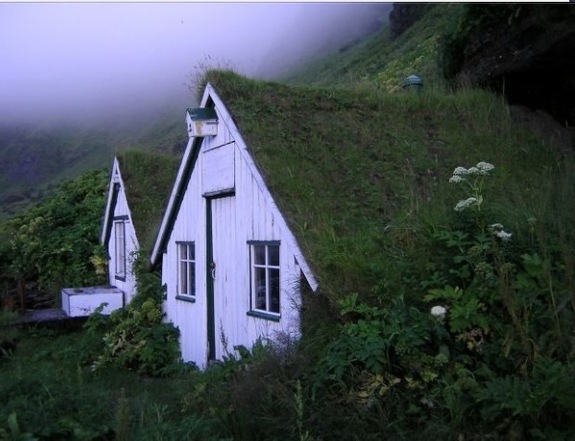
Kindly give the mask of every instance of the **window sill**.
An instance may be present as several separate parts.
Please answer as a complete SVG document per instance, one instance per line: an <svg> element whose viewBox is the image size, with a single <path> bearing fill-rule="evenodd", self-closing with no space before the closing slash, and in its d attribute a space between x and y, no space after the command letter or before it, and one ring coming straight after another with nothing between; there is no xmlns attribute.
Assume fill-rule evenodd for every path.
<svg viewBox="0 0 575 441"><path fill-rule="evenodd" d="M177 300L190 303L194 303L196 302L195 297L180 295L176 295L176 300Z"/></svg>
<svg viewBox="0 0 575 441"><path fill-rule="evenodd" d="M259 318L276 322L280 321L281 317L279 314L269 313L261 311L259 311L251 310L246 313L247 315L252 317Z"/></svg>
<svg viewBox="0 0 575 441"><path fill-rule="evenodd" d="M124 275L115 275L115 280L116 280L124 282L126 281L126 276Z"/></svg>

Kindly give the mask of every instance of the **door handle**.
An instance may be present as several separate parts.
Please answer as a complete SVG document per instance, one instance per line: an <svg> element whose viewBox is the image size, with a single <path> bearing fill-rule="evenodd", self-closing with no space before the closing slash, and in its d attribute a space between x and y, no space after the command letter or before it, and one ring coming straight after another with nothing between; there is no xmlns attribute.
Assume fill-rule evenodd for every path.
<svg viewBox="0 0 575 441"><path fill-rule="evenodd" d="M215 262L212 261L210 266L211 270L211 275L213 280L217 279L216 278L216 266Z"/></svg>

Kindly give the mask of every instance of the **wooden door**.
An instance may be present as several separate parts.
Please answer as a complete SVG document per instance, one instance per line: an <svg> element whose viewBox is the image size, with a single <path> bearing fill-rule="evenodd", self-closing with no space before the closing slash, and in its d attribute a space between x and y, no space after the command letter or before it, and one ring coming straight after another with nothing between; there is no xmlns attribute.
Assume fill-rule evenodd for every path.
<svg viewBox="0 0 575 441"><path fill-rule="evenodd" d="M237 251L235 237L235 198L232 192L207 198L207 244L206 248L207 288L207 322L208 360L221 359L228 351L233 353L233 348L228 346L229 339L233 338L234 308L233 296L236 290L235 284L236 258Z"/></svg>

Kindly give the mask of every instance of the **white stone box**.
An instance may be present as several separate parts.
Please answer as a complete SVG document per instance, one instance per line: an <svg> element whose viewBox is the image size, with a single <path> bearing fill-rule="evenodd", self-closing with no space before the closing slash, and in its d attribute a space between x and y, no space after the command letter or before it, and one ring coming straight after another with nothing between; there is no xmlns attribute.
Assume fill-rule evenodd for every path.
<svg viewBox="0 0 575 441"><path fill-rule="evenodd" d="M108 315L115 310L124 307L124 294L120 289L113 287L98 287L64 288L61 292L62 308L69 317L79 317L88 316L94 312L101 304L106 303L101 313L105 315Z"/></svg>

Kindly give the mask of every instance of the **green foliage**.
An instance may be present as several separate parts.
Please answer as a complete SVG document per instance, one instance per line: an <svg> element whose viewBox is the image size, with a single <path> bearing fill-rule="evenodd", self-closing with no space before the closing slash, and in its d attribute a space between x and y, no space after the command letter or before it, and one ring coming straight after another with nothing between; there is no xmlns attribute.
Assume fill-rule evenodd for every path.
<svg viewBox="0 0 575 441"><path fill-rule="evenodd" d="M137 293L132 302L125 307L113 312L110 317L109 329L103 337L103 349L92 365L92 370L97 370L109 365L135 371L139 374L156 377L167 376L174 372L179 366L180 357L179 346L179 330L169 323L163 323L162 298L163 293L159 276L153 273L147 272L145 258L140 253L134 260L134 270L137 282ZM87 324L89 330L99 329L100 319L91 317ZM92 315L99 315L99 310Z"/></svg>
<svg viewBox="0 0 575 441"><path fill-rule="evenodd" d="M472 205L468 208L473 222L455 222L459 229L436 234L435 250L441 263L441 255L448 257L442 270L451 273L442 278L435 276L428 286L448 280L455 284L430 289L424 299L429 302L442 302L449 310L447 322L452 341L462 343L462 347L450 347L451 354L473 374L474 381L483 385L465 393L477 401L481 424L495 424L510 436L532 436L536 439L552 432L557 439L567 439L573 435L573 427L560 423L574 414L575 402L560 390L573 378L573 344L572 340L574 309L569 275L572 270L566 270L560 249L539 242L531 235L521 235L521 230L507 234L500 223L489 223L502 218L488 220L479 211L480 206ZM523 229L532 232L535 224L532 218ZM548 258L544 259L539 255L544 249Z"/></svg>
<svg viewBox="0 0 575 441"><path fill-rule="evenodd" d="M78 363L78 357L85 344L81 336L71 334L67 335L40 329L29 329L22 332L23 336L16 351L0 368L0 393L3 398L0 407L0 439L34 439L89 440L102 439L109 434L110 428L106 424L109 394L93 384L85 375L84 371ZM2 432L10 434L7 438L2 438Z"/></svg>
<svg viewBox="0 0 575 441"><path fill-rule="evenodd" d="M82 363L85 351L94 345L98 336L100 343L106 326L102 323L89 332L77 331L68 334L34 327L22 330L21 341L13 355L0 364L0 440L26 439L76 441L88 441L120 439L178 441L183 439L200 441L204 440L223 441L223 437L217 436L217 423L212 423L192 414L186 415L181 413L181 399L193 388L194 379L186 372L160 380L147 377L112 366L93 372Z"/></svg>
<svg viewBox="0 0 575 441"><path fill-rule="evenodd" d="M3 273L11 276L14 286L18 278L22 278L26 281L37 281L40 288L55 293L65 286L86 286L102 284L106 281L104 274L98 273L91 260L103 256L103 250L99 244L99 235L101 216L105 201L105 190L107 179L107 172L103 170L88 173L76 179L63 183L46 201L15 216L3 224L4 237L9 238L10 247L3 248L0 260L4 266Z"/></svg>
<svg viewBox="0 0 575 441"><path fill-rule="evenodd" d="M237 347L220 362L212 364L203 372L194 373L194 387L183 399L183 414L195 415L213 423L213 432L222 438L264 440L277 439L312 440L307 429L308 417L305 392L294 381L303 360L296 352L295 342L289 336L279 336L275 342L257 341L252 348Z"/></svg>
<svg viewBox="0 0 575 441"><path fill-rule="evenodd" d="M14 325L17 318L18 318L18 314L12 311L5 309L0 309L0 360L5 357L8 357L12 354L16 347L20 336L20 330Z"/></svg>
<svg viewBox="0 0 575 441"><path fill-rule="evenodd" d="M344 428L352 424L356 433L367 439L375 433L392 437L407 433L421 440L436 436L453 439L475 435L505 439L513 437L532 439L570 439L575 431L571 423L575 408L568 386L573 377L573 320L575 313L571 288L572 261L559 243L542 242L534 234L537 223L534 219L508 233L498 221L511 225L504 211L491 209L493 187L476 183L468 188L483 202L452 211L445 226L430 231L431 240L421 243L420 253L434 256L432 263L418 269L418 273L420 298L413 294L408 298L400 295L390 302L363 303L357 293L338 302L342 317L339 334L328 344L307 383L308 406L324 424L311 435L329 432L334 439L346 433ZM491 179L495 179L498 169L482 166ZM392 284L382 284L380 290L394 289ZM458 167L454 176L468 176ZM477 171L465 169L473 180ZM556 228L551 221L543 230ZM457 179L450 184L463 184Z"/></svg>
<svg viewBox="0 0 575 441"><path fill-rule="evenodd" d="M417 367L412 359L415 352L420 352L423 346L432 341L434 331L431 317L415 308L406 306L402 297L395 299L389 310L381 310L377 308L363 305L357 305L357 296L355 295L342 303L342 314L358 314L362 317L344 325L343 338L339 338L333 347L328 347L327 370L333 372L334 378L341 378L345 368L356 365L373 374L377 374L385 370L402 369L408 366L414 370L424 369L422 365Z"/></svg>

